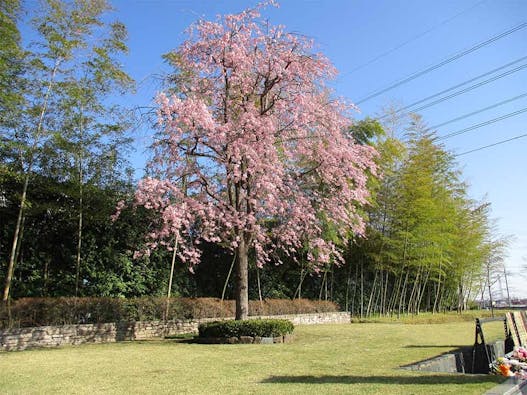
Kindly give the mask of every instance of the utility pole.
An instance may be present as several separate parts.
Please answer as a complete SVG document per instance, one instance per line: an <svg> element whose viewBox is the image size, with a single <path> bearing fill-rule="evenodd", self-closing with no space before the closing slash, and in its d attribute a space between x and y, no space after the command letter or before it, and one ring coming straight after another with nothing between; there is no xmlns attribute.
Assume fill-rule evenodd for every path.
<svg viewBox="0 0 527 395"><path fill-rule="evenodd" d="M492 296L492 291L491 287L492 287L490 275L490 262L487 262L487 280L489 296L490 306L491 312L491 316L494 317L494 304Z"/></svg>
<svg viewBox="0 0 527 395"><path fill-rule="evenodd" d="M505 264L504 263L503 268L504 275L506 290L507 295L507 299L508 307L511 308L512 306L510 296L509 287L508 283L507 272Z"/></svg>

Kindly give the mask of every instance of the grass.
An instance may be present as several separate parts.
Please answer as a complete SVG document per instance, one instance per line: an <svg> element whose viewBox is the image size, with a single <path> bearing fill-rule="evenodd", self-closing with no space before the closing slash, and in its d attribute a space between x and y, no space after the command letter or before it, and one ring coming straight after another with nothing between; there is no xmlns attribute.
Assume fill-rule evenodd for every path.
<svg viewBox="0 0 527 395"><path fill-rule="evenodd" d="M4 353L0 353L0 393L13 394L57 393L80 394L122 394L126 393L147 394L338 394L481 394L503 380L495 376L447 374L403 370L398 367L435 356L460 346L473 344L474 336L474 322L453 322L433 325L417 325L382 323L299 326L295 329L296 340L290 344L260 345L212 345L190 344L183 339L141 342L129 342Z"/></svg>
<svg viewBox="0 0 527 395"><path fill-rule="evenodd" d="M418 314L402 314L398 317L397 315L387 316L374 316L370 318L358 319L360 318L354 318L355 322L370 323L391 323L414 324L440 324L466 321L474 323L476 318L488 318L492 316L491 310L469 310L460 314L454 311L442 313L432 313L426 312ZM494 317L504 316L504 312L494 311Z"/></svg>

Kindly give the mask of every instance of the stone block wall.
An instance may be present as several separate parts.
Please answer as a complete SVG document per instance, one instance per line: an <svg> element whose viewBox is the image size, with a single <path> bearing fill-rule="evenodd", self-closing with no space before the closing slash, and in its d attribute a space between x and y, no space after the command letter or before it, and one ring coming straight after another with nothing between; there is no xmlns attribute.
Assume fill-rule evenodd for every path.
<svg viewBox="0 0 527 395"><path fill-rule="evenodd" d="M351 318L350 313L346 312L332 312L328 313L315 313L305 314L287 315L271 316L259 317L262 318L272 318L285 319L290 320L293 324L298 325L324 324L327 323L351 323Z"/></svg>
<svg viewBox="0 0 527 395"><path fill-rule="evenodd" d="M127 329L129 332L124 340L144 340L160 338L166 336L170 336L188 333L197 333L197 329L200 322L205 322L206 320L178 320L174 321L148 321L131 323Z"/></svg>
<svg viewBox="0 0 527 395"><path fill-rule="evenodd" d="M75 345L87 343L106 343L120 341L125 341L157 339L167 336L198 332L199 323L217 320L209 318L198 320L151 321L145 322L123 322L113 323L48 326L0 330L0 351L7 351L22 350L30 348L49 347L56 347L66 345ZM321 313L254 317L250 318L273 318L288 319L296 325L335 323L350 323L350 314L345 312L337 312L335 313Z"/></svg>
<svg viewBox="0 0 527 395"><path fill-rule="evenodd" d="M54 347L68 344L75 345L86 343L103 343L116 341L118 337L117 332L117 327L115 323L105 323L103 324L82 324L76 325L46 326L27 328L22 328L0 331L0 350L8 351L15 350L23 350L27 348L42 347Z"/></svg>
<svg viewBox="0 0 527 395"><path fill-rule="evenodd" d="M441 355L440 356L403 367L410 370L415 370L435 372L442 372L455 373L460 372L459 365L458 361L460 357L456 353L451 353L447 354ZM462 353L461 356L462 359Z"/></svg>

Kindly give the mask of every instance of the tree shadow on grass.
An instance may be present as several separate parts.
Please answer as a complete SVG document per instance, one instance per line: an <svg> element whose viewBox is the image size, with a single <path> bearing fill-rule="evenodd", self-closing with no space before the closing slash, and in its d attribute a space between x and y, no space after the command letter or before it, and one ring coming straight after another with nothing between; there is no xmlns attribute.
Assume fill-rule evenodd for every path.
<svg viewBox="0 0 527 395"><path fill-rule="evenodd" d="M262 383L286 384L288 383L301 384L390 384L407 385L411 384L424 385L468 384L475 383L493 383L498 384L502 382L503 378L498 376L484 375L427 375L405 376L363 376L345 375L341 376L325 375L321 376L304 375L300 376L271 376L263 380Z"/></svg>
<svg viewBox="0 0 527 395"><path fill-rule="evenodd" d="M463 349L469 347L471 348L473 346L461 345L407 345L403 347L406 348L450 348L454 350L454 351L457 349Z"/></svg>
<svg viewBox="0 0 527 395"><path fill-rule="evenodd" d="M178 343L191 344L197 344L198 342L196 338L196 335L191 333L191 334L186 333L184 334L172 335L168 335L164 337L165 342L166 341Z"/></svg>

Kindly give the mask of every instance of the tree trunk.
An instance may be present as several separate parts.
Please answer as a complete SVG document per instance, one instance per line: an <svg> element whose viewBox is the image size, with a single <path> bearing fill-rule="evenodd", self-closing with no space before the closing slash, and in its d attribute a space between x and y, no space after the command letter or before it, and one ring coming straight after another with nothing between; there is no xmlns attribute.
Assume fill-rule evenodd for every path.
<svg viewBox="0 0 527 395"><path fill-rule="evenodd" d="M83 220L83 195L82 172L82 165L79 165L79 175L80 179L79 190L79 212L78 219L77 238L76 265L75 290L75 297L78 297L79 291L80 273L82 254L81 256L82 244Z"/></svg>
<svg viewBox="0 0 527 395"><path fill-rule="evenodd" d="M49 272L49 265L51 262L51 258L46 258L44 268L43 279L43 283L42 296L44 297L48 296L48 292Z"/></svg>
<svg viewBox="0 0 527 395"><path fill-rule="evenodd" d="M303 265L303 261L302 264L300 275L300 280L298 286L298 298L301 299L302 297L302 284L305 277Z"/></svg>
<svg viewBox="0 0 527 395"><path fill-rule="evenodd" d="M177 255L179 237L179 233L177 233L175 238L172 257L171 262L171 267L168 287L167 292L167 296L165 314L165 318L164 316L165 321L168 320L170 306L170 302L172 286L175 266L175 263Z"/></svg>
<svg viewBox="0 0 527 395"><path fill-rule="evenodd" d="M27 174L25 178L23 188L17 220L14 233L12 246L8 266L3 295L3 302L7 304L9 297L10 290L13 276L16 257L17 247L19 242L19 238L24 214L24 209L26 202L27 196L27 192L29 181L29 174Z"/></svg>
<svg viewBox="0 0 527 395"><path fill-rule="evenodd" d="M485 306L484 294L485 292L487 283L486 280L485 281L481 281L481 286L480 284L481 290L481 295L480 304L482 308Z"/></svg>
<svg viewBox="0 0 527 395"><path fill-rule="evenodd" d="M398 319L400 316L402 311L404 311L405 307L407 291L407 287L409 274L408 270L405 275L403 286L400 293L398 311Z"/></svg>
<svg viewBox="0 0 527 395"><path fill-rule="evenodd" d="M494 304L492 295L492 291L491 286L492 286L491 282L490 263L491 262L487 262L487 282L488 286L489 298L491 312L491 316L494 317Z"/></svg>
<svg viewBox="0 0 527 395"><path fill-rule="evenodd" d="M77 238L78 236L77 245L76 268L75 293L75 297L77 297L79 292L80 271L82 255L81 256L83 231L83 194L84 190L83 185L83 140L84 136L83 113L84 106L81 103L80 108L80 113L79 130L80 136L79 151L76 158L78 167L79 195L79 210L78 221Z"/></svg>
<svg viewBox="0 0 527 395"><path fill-rule="evenodd" d="M419 295L417 299L417 303L416 307L417 313L418 315L420 313L420 309L422 304L423 297L427 288L428 281L430 274L431 269L429 268L424 279L422 287L420 291L419 290Z"/></svg>
<svg viewBox="0 0 527 395"><path fill-rule="evenodd" d="M397 303L399 295L400 288L402 283L402 272L401 275L396 276L395 273L393 277L397 276L396 277L394 285L392 289L390 300L388 307L388 311L391 316L395 310Z"/></svg>
<svg viewBox="0 0 527 395"><path fill-rule="evenodd" d="M327 302L328 298L328 283L327 272L326 270L325 277L325 285L324 289L325 295L325 299Z"/></svg>
<svg viewBox="0 0 527 395"><path fill-rule="evenodd" d="M301 267L299 283L296 289L292 299L296 299L298 294L298 299L301 299L302 297L302 285L306 275L307 275L307 270L304 270L304 263L302 260L301 265Z"/></svg>
<svg viewBox="0 0 527 395"><path fill-rule="evenodd" d="M361 258L361 288L360 307L360 318L362 319L364 315L364 271L363 262Z"/></svg>
<svg viewBox="0 0 527 395"><path fill-rule="evenodd" d="M31 155L27 166L22 193L20 201L20 206L16 223L8 266L7 270L3 295L3 302L7 305L9 297L16 259L17 248L21 238L20 232L24 214L24 210L26 203L29 180L33 164L33 153L38 145L43 128L43 123L44 117L47 111L48 100L51 93L55 76L62 60L60 58L56 60L49 79L44 97L43 106L40 112L34 140L29 151ZM23 160L21 155L21 162L23 165Z"/></svg>
<svg viewBox="0 0 527 395"><path fill-rule="evenodd" d="M357 312L359 309L358 304L357 302L357 311L355 309L356 304L354 303L357 299L357 295L359 284L359 267L358 262L355 266L355 278L352 297L351 298L351 307L352 315L355 316L357 315Z"/></svg>
<svg viewBox="0 0 527 395"><path fill-rule="evenodd" d="M414 281L410 295L408 300L407 309L407 314L409 314L414 313L413 308L414 304L414 300L416 292L416 290L419 285L421 273L421 267L419 267L416 277Z"/></svg>
<svg viewBox="0 0 527 395"><path fill-rule="evenodd" d="M319 301L323 300L322 299L322 296L324 291L324 287L326 283L327 279L327 272L325 268L323 279L322 277L322 282L320 288L319 297ZM327 299L327 284L326 286L326 301Z"/></svg>
<svg viewBox="0 0 527 395"><path fill-rule="evenodd" d="M507 276L508 276L505 265L504 267L503 265L504 276L506 288L507 295L507 299L508 307L510 308L512 307L510 295L509 288L508 280Z"/></svg>
<svg viewBox="0 0 527 395"><path fill-rule="evenodd" d="M367 309L366 314L367 317L370 317L372 304L375 291L376 291L377 278L378 274L377 269L375 272L373 284L370 293Z"/></svg>
<svg viewBox="0 0 527 395"><path fill-rule="evenodd" d="M441 289L441 277L442 263L442 259L440 259L439 264L438 279L437 284L437 288L435 293L434 294L434 300L432 312L434 315L437 311L439 298L439 294Z"/></svg>
<svg viewBox="0 0 527 395"><path fill-rule="evenodd" d="M380 317L381 311L382 298L383 286L383 274L381 269L380 274L380 279L378 282L377 291L376 289L373 307L372 309L373 315L377 315L377 313Z"/></svg>
<svg viewBox="0 0 527 395"><path fill-rule="evenodd" d="M469 275L469 279L467 280L466 295L464 299L466 301L473 300L472 295L472 294L474 291L474 279L473 274L470 273Z"/></svg>
<svg viewBox="0 0 527 395"><path fill-rule="evenodd" d="M384 290L383 297L382 314L387 315L388 315L388 297L389 277L389 273L387 270L386 273L385 286Z"/></svg>
<svg viewBox="0 0 527 395"><path fill-rule="evenodd" d="M334 295L334 281L335 283L334 274L334 268L332 265L331 270L331 278L330 287L329 296L329 300L333 301Z"/></svg>
<svg viewBox="0 0 527 395"><path fill-rule="evenodd" d="M351 282L351 271L352 267L351 262L348 264L349 266L348 274L346 284L345 303L345 311L349 312L350 311L349 304L349 290Z"/></svg>
<svg viewBox="0 0 527 395"><path fill-rule="evenodd" d="M245 237L242 233L237 250L236 267L236 273L235 277L236 281L236 309L235 320L246 320L248 316L248 247L246 243Z"/></svg>
<svg viewBox="0 0 527 395"><path fill-rule="evenodd" d="M260 311L259 315L263 315L264 313L264 309L262 293L261 287L260 274L260 268L256 265L257 284L258 288L259 303L260 307Z"/></svg>
<svg viewBox="0 0 527 395"><path fill-rule="evenodd" d="M439 294L438 309L438 313L439 313L444 310L443 302L445 291L445 287L442 287Z"/></svg>
<svg viewBox="0 0 527 395"><path fill-rule="evenodd" d="M233 270L234 266L236 262L237 254L235 253L233 257L233 259L226 279L224 285L222 292L221 298L221 302L223 302L225 298L225 295L229 280Z"/></svg>

